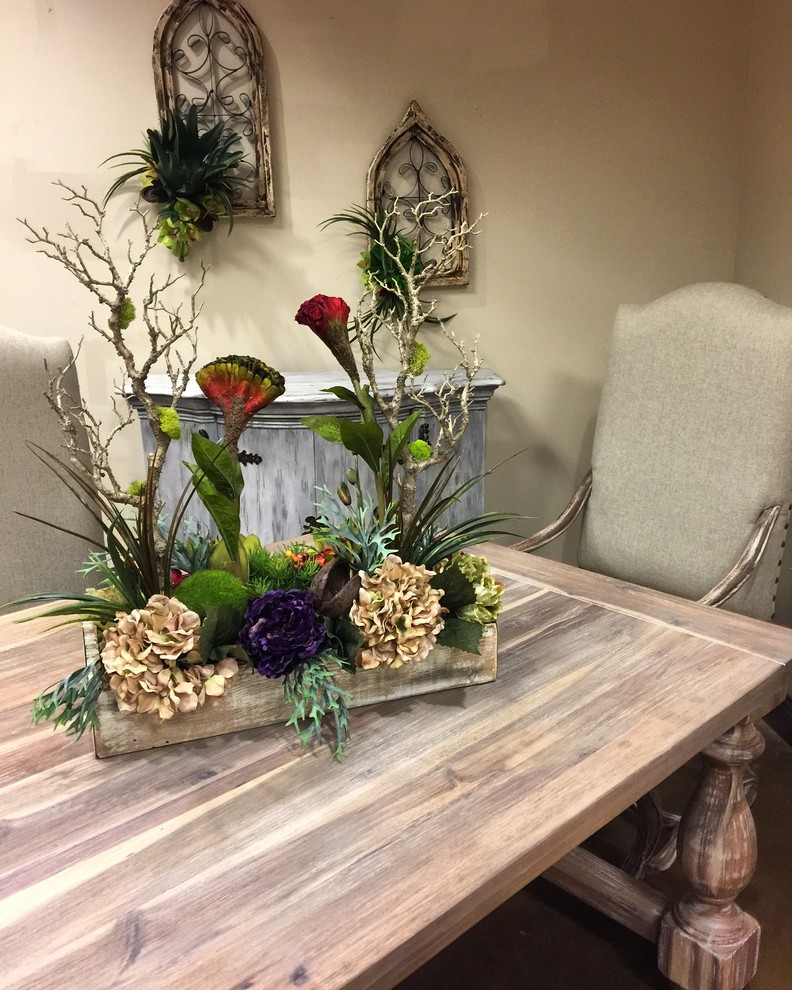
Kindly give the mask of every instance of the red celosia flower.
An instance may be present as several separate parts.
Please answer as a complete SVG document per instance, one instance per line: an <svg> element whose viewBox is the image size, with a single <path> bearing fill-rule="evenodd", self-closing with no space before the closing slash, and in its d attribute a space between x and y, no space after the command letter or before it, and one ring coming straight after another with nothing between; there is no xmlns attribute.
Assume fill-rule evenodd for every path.
<svg viewBox="0 0 792 990"><path fill-rule="evenodd" d="M246 356L231 355L217 359L201 368L196 374L196 380L203 393L222 410L226 431L226 438L229 450L235 453L238 439L251 417L279 397L285 390L284 380L281 374L257 359Z"/></svg>
<svg viewBox="0 0 792 990"><path fill-rule="evenodd" d="M322 294L318 294L306 301L300 307L295 318L296 322L307 326L325 342L333 324L347 331L350 309L346 302L340 297L330 297Z"/></svg>
<svg viewBox="0 0 792 990"><path fill-rule="evenodd" d="M300 306L295 318L298 323L307 326L324 342L355 385L360 381L354 356L350 345L348 324L350 308L342 298L317 294Z"/></svg>

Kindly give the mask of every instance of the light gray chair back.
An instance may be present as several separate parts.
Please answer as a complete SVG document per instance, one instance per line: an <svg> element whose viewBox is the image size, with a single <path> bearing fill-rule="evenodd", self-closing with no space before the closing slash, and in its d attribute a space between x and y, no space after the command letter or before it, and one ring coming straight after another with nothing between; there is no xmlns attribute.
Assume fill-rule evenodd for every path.
<svg viewBox="0 0 792 990"><path fill-rule="evenodd" d="M769 301L754 290L726 283L696 284L668 294L647 305L623 305L618 311L592 454L592 491L583 522L578 562L583 567L688 598L698 599L723 578L743 552L757 518L767 506L784 506L760 565L747 583L724 607L762 618L771 618L792 485L792 310Z"/></svg>
<svg viewBox="0 0 792 990"><path fill-rule="evenodd" d="M72 353L67 341L56 337L36 338L0 326L0 533L0 603L36 592L74 592L84 590L86 581L76 571L86 559L91 548L84 542L14 514L21 511L88 535L96 533L94 521L60 481L25 446L28 440L61 457L66 457L58 421L44 396L50 378L71 361ZM65 383L70 395L79 403L79 387L75 370L71 369Z"/></svg>

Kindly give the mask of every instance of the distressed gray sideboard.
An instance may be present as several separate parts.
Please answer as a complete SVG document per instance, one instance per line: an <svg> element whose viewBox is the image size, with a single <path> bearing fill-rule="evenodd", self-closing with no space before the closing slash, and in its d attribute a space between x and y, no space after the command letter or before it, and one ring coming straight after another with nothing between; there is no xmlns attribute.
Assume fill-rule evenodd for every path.
<svg viewBox="0 0 792 990"><path fill-rule="evenodd" d="M327 414L356 420L360 414L354 405L321 391L340 382L337 373L284 373L286 391L275 403L255 415L240 440L245 486L242 498L242 532L254 533L267 542L300 535L306 517L313 514L317 486L324 485L334 492L352 463L352 456L341 446L324 440L301 424L303 416ZM190 432L203 431L211 440L219 440L223 432L221 411L191 382L180 401L178 410L182 426L182 438L171 444L160 484L167 511L172 510L190 477L182 461L191 461ZM452 489L485 470L485 418L487 402L504 380L489 369L482 369L477 375L468 428L458 448L457 462L450 484ZM483 511L483 485L475 485L448 514L449 519L460 520ZM166 376L149 376L148 391L160 405L170 405L170 381ZM431 401L445 375L442 371L432 371L421 378L425 398ZM185 516L209 525L209 518L202 504L194 497ZM383 394L392 393L396 372L383 372L377 377ZM421 424L428 425L430 444L436 437L435 421L427 414L419 419L412 437L417 438ZM140 418L146 455L153 450L153 438L146 419ZM422 476L424 492L436 469ZM140 416L143 410L135 399L127 397ZM405 402L405 415L418 408Z"/></svg>

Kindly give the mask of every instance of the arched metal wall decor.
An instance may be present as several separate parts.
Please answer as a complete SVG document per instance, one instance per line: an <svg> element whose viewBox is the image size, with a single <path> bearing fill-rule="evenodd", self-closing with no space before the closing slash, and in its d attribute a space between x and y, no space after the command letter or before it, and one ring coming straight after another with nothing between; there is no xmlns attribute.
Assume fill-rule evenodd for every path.
<svg viewBox="0 0 792 990"><path fill-rule="evenodd" d="M153 63L156 92L160 116L173 108L184 114L191 105L199 107L199 119L209 127L221 121L241 138L240 144L235 147L245 151L249 171L239 170L249 181L239 192L234 204L234 216L275 216L270 148L268 102L260 34L252 18L237 0L174 0L161 16L154 36Z"/></svg>
<svg viewBox="0 0 792 990"><path fill-rule="evenodd" d="M468 186L465 166L453 146L431 126L418 103L412 100L402 119L372 161L367 176L367 204L370 209L389 209L397 199L404 232L421 246L433 236L448 230L459 231L468 222ZM439 272L431 281L437 285L466 285L470 282L467 240L452 265ZM419 223L411 212L411 206L433 195L452 191L447 209Z"/></svg>

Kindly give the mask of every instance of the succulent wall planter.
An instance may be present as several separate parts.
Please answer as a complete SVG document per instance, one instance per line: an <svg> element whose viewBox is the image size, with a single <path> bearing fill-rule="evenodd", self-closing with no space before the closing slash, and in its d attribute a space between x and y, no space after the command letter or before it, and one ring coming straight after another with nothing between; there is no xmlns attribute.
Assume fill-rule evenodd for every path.
<svg viewBox="0 0 792 990"><path fill-rule="evenodd" d="M229 217L229 231L233 223L232 195L247 181L238 171L244 160L243 152L233 147L240 141L237 135L224 131L222 121L207 129L201 124L196 106L191 106L183 116L177 111L166 114L161 131L148 128L146 147L113 155L107 161L129 169L113 182L105 197L105 202L130 179L137 178L142 182L141 198L158 206L157 238L183 262L190 252L191 246L204 233L211 232L218 218Z"/></svg>
<svg viewBox="0 0 792 990"><path fill-rule="evenodd" d="M118 710L115 695L107 688L102 691L96 707L99 724L94 731L95 755L100 758L151 749L277 723L283 725L292 712L284 700L281 680L269 680L249 671L240 671L234 678L231 687L220 697L209 699L204 708L163 721L155 714L128 714ZM397 669L381 666L373 669L335 675L339 686L352 693L348 707L361 707L456 688L484 684L495 680L497 671L497 629L494 623L484 627L478 654L436 645L424 661L407 664ZM97 630L93 623L84 623L82 629L87 664L98 659Z"/></svg>

